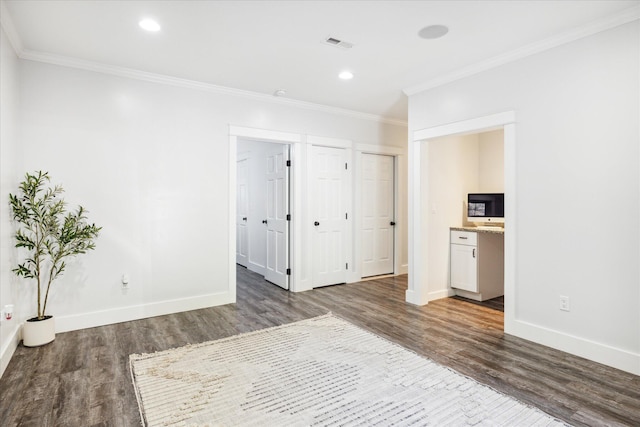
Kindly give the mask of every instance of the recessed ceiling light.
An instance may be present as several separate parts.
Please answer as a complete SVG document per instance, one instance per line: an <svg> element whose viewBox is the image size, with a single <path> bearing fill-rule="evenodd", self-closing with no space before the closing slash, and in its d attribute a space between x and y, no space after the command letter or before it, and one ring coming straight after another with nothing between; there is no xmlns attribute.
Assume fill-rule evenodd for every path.
<svg viewBox="0 0 640 427"><path fill-rule="evenodd" d="M349 80L353 78L354 76L352 72L348 71L344 70L346 71L342 71L339 75L339 78L345 80Z"/></svg>
<svg viewBox="0 0 640 427"><path fill-rule="evenodd" d="M161 28L159 24L155 21L151 19L144 19L139 22L139 26L145 30L152 32L156 32L160 30Z"/></svg>
<svg viewBox="0 0 640 427"><path fill-rule="evenodd" d="M447 34L449 30L447 26L441 25L431 25L421 29L418 33L419 37L426 39L435 39L440 38Z"/></svg>
<svg viewBox="0 0 640 427"><path fill-rule="evenodd" d="M275 91L273 95L277 97L278 97L286 95L287 91L283 89L279 89Z"/></svg>

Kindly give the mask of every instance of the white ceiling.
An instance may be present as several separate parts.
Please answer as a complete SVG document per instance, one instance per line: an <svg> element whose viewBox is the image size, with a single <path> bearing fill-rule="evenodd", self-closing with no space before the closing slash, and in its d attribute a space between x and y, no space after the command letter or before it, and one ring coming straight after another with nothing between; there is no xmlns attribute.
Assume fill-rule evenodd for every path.
<svg viewBox="0 0 640 427"><path fill-rule="evenodd" d="M402 89L415 87L519 49L636 8L640 0L536 1L147 1L99 1L9 0L4 2L9 16L3 16L4 27L13 26L22 52L53 54L271 95L278 89L286 89L288 98L367 113L393 119L406 120L407 100ZM417 36L419 29L432 24L443 24L451 28L446 37L436 40L425 40ZM148 33L138 28L138 21L146 16L156 19L163 28L159 33ZM353 43L354 48L346 50L322 44L328 35ZM340 81L336 75L343 69L350 69L356 75L352 81Z"/></svg>

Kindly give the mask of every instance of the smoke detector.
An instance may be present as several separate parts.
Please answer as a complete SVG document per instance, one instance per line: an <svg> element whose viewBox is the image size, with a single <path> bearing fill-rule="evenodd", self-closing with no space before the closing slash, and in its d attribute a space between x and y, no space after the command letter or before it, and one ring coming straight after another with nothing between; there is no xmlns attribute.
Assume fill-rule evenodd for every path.
<svg viewBox="0 0 640 427"><path fill-rule="evenodd" d="M324 39L324 43L333 46L345 49L349 49L353 47L353 43L348 42L337 38L329 36Z"/></svg>

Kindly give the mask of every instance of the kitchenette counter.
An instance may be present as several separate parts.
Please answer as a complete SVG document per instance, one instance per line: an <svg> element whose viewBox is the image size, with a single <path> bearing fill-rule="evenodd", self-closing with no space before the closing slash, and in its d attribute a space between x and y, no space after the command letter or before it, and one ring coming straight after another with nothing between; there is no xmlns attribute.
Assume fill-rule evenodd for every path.
<svg viewBox="0 0 640 427"><path fill-rule="evenodd" d="M504 228L500 227L450 227L450 230L459 231L466 231L482 233L495 234L504 234Z"/></svg>

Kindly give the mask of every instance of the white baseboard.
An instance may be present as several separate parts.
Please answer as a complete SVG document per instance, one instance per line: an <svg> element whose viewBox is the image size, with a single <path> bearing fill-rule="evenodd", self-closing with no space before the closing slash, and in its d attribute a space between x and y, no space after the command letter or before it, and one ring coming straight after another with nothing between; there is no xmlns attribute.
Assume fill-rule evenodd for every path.
<svg viewBox="0 0 640 427"><path fill-rule="evenodd" d="M519 320L515 320L508 325L505 324L505 333L513 335L553 348L575 355L637 375L640 375L640 354L635 353L585 339L561 332L543 327Z"/></svg>
<svg viewBox="0 0 640 427"><path fill-rule="evenodd" d="M432 301L440 299L449 297L456 294L456 293L449 288L446 289L442 289L437 291L431 292L428 293L428 301Z"/></svg>
<svg viewBox="0 0 640 427"><path fill-rule="evenodd" d="M406 298L406 302L416 305L424 305L428 303L428 298L410 289L408 289L405 294Z"/></svg>
<svg viewBox="0 0 640 427"><path fill-rule="evenodd" d="M6 343L3 347L0 354L0 377L2 377L19 343L20 339L20 332L21 328L17 326L9 333L9 337L6 341Z"/></svg>
<svg viewBox="0 0 640 427"><path fill-rule="evenodd" d="M67 316L56 316L55 320L56 326L56 332L64 332L100 326L134 320L187 311L234 303L235 301L232 295L227 292L222 293L208 294L199 296L158 302L98 311Z"/></svg>
<svg viewBox="0 0 640 427"><path fill-rule="evenodd" d="M399 267L399 272L398 270L397 275L409 274L408 273L408 264L404 264Z"/></svg>

